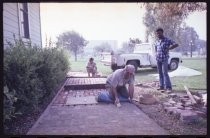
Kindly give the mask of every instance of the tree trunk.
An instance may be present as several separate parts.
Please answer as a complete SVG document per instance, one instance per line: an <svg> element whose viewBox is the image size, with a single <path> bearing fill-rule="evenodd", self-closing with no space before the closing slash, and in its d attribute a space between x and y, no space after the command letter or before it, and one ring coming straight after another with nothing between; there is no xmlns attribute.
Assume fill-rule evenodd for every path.
<svg viewBox="0 0 210 138"><path fill-rule="evenodd" d="M150 32L146 31L145 42L148 43L149 41L149 33Z"/></svg>
<svg viewBox="0 0 210 138"><path fill-rule="evenodd" d="M192 44L191 42L190 49L191 57L192 59Z"/></svg>
<svg viewBox="0 0 210 138"><path fill-rule="evenodd" d="M74 55L75 57L75 61L77 61L77 53L75 51Z"/></svg>

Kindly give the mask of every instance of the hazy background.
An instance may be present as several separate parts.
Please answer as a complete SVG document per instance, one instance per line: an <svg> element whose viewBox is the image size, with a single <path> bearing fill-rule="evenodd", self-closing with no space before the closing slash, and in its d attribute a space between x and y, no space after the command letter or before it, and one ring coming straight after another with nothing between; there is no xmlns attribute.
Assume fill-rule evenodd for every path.
<svg viewBox="0 0 210 138"><path fill-rule="evenodd" d="M73 30L77 32L83 36L86 40L90 41L94 40L94 44L103 40L109 40L115 45L119 47L121 43L129 40L129 38L138 38L143 41L145 40L145 27L143 24L143 17L145 10L142 8L140 8L140 4L136 3L41 3L41 17L42 37L43 45L45 44L46 38L51 38L52 42L56 41L56 37L60 34L65 31L69 31ZM206 22L206 11L202 12L196 12L192 14L187 18L186 22L188 26L193 27L199 36L200 39L206 40Z"/></svg>

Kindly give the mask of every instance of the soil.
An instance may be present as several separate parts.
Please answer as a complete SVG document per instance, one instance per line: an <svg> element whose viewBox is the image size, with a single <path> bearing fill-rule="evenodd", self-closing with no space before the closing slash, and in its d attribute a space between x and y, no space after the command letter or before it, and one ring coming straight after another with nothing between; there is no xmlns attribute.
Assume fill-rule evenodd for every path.
<svg viewBox="0 0 210 138"><path fill-rule="evenodd" d="M163 128L170 132L173 135L207 135L207 119L204 118L199 120L199 122L191 124L185 124L182 122L177 118L169 114L166 114L161 104L149 105L140 104L137 102L134 103L138 106L136 107L138 107L151 118L159 125Z"/></svg>
<svg viewBox="0 0 210 138"><path fill-rule="evenodd" d="M134 104L138 107L152 119L160 126L168 131L173 135L207 135L207 118L199 118L198 121L190 124L183 123L183 122L179 120L179 118L173 115L169 114L167 114L162 105L162 103L166 101L168 98L162 95L160 94L162 93L149 89L151 88L145 88L144 86L142 90L140 87L136 87L136 89L135 89L137 93L133 96L137 96L141 94L148 93L154 96L159 99L158 103L150 105L142 104L138 103L140 102L135 101ZM186 92L174 91L172 92L175 93L178 95L184 95L182 94Z"/></svg>
<svg viewBox="0 0 210 138"><path fill-rule="evenodd" d="M40 116L44 111L46 109L47 105L42 105L44 106L40 107L39 111L33 112L35 113L27 114L25 115L12 120L7 123L9 128L4 130L4 134L11 135L25 135L28 131L33 125Z"/></svg>
<svg viewBox="0 0 210 138"><path fill-rule="evenodd" d="M4 128L4 134L9 135L26 135L29 130L34 124L41 115L45 110L47 107L51 102L59 90L62 86L64 84L65 80L61 82L57 88L55 88L55 89L45 102L41 105L40 106L38 110L32 113L23 115L24 116L20 116L12 120L7 122L8 128L9 129Z"/></svg>

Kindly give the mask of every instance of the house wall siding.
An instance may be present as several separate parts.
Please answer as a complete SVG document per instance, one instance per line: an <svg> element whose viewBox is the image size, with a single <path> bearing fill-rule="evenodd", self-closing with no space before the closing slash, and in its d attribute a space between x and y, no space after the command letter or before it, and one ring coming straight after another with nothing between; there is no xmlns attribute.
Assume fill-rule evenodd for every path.
<svg viewBox="0 0 210 138"><path fill-rule="evenodd" d="M4 42L4 46L8 46L7 41L9 41L13 43L14 42L13 33L15 36L19 36L19 30L18 13L18 8L17 4L13 3L3 3L3 34Z"/></svg>
<svg viewBox="0 0 210 138"><path fill-rule="evenodd" d="M30 37L31 41L39 46L43 45L42 44L41 39L41 29L40 14L40 4L38 3L30 3L28 4L29 20L29 27Z"/></svg>
<svg viewBox="0 0 210 138"><path fill-rule="evenodd" d="M17 39L20 35L19 17L18 4L18 3L3 3L3 31L4 47L6 47L8 46L7 41L9 41L13 43L14 41L13 34ZM33 45L34 44L35 44L39 46L42 46L41 34L41 30L40 13L40 4L38 3L28 3L28 11L29 27L30 39Z"/></svg>

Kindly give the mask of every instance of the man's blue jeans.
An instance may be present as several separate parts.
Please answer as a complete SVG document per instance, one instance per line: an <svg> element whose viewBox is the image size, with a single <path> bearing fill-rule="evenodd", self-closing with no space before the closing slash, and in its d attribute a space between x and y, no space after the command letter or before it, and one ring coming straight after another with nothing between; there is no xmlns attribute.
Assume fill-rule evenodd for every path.
<svg viewBox="0 0 210 138"><path fill-rule="evenodd" d="M109 94L111 93L107 90L103 90L105 91L101 91L98 96L98 102L115 103L114 102L114 98L112 94ZM125 86L121 86L123 87L118 87L117 89L118 97L120 102L129 102L128 96L129 97L127 89Z"/></svg>
<svg viewBox="0 0 210 138"><path fill-rule="evenodd" d="M163 62L157 61L157 67L159 75L160 88L164 88L169 89L171 90L172 88L170 79L168 73L168 60L164 61L161 61Z"/></svg>

